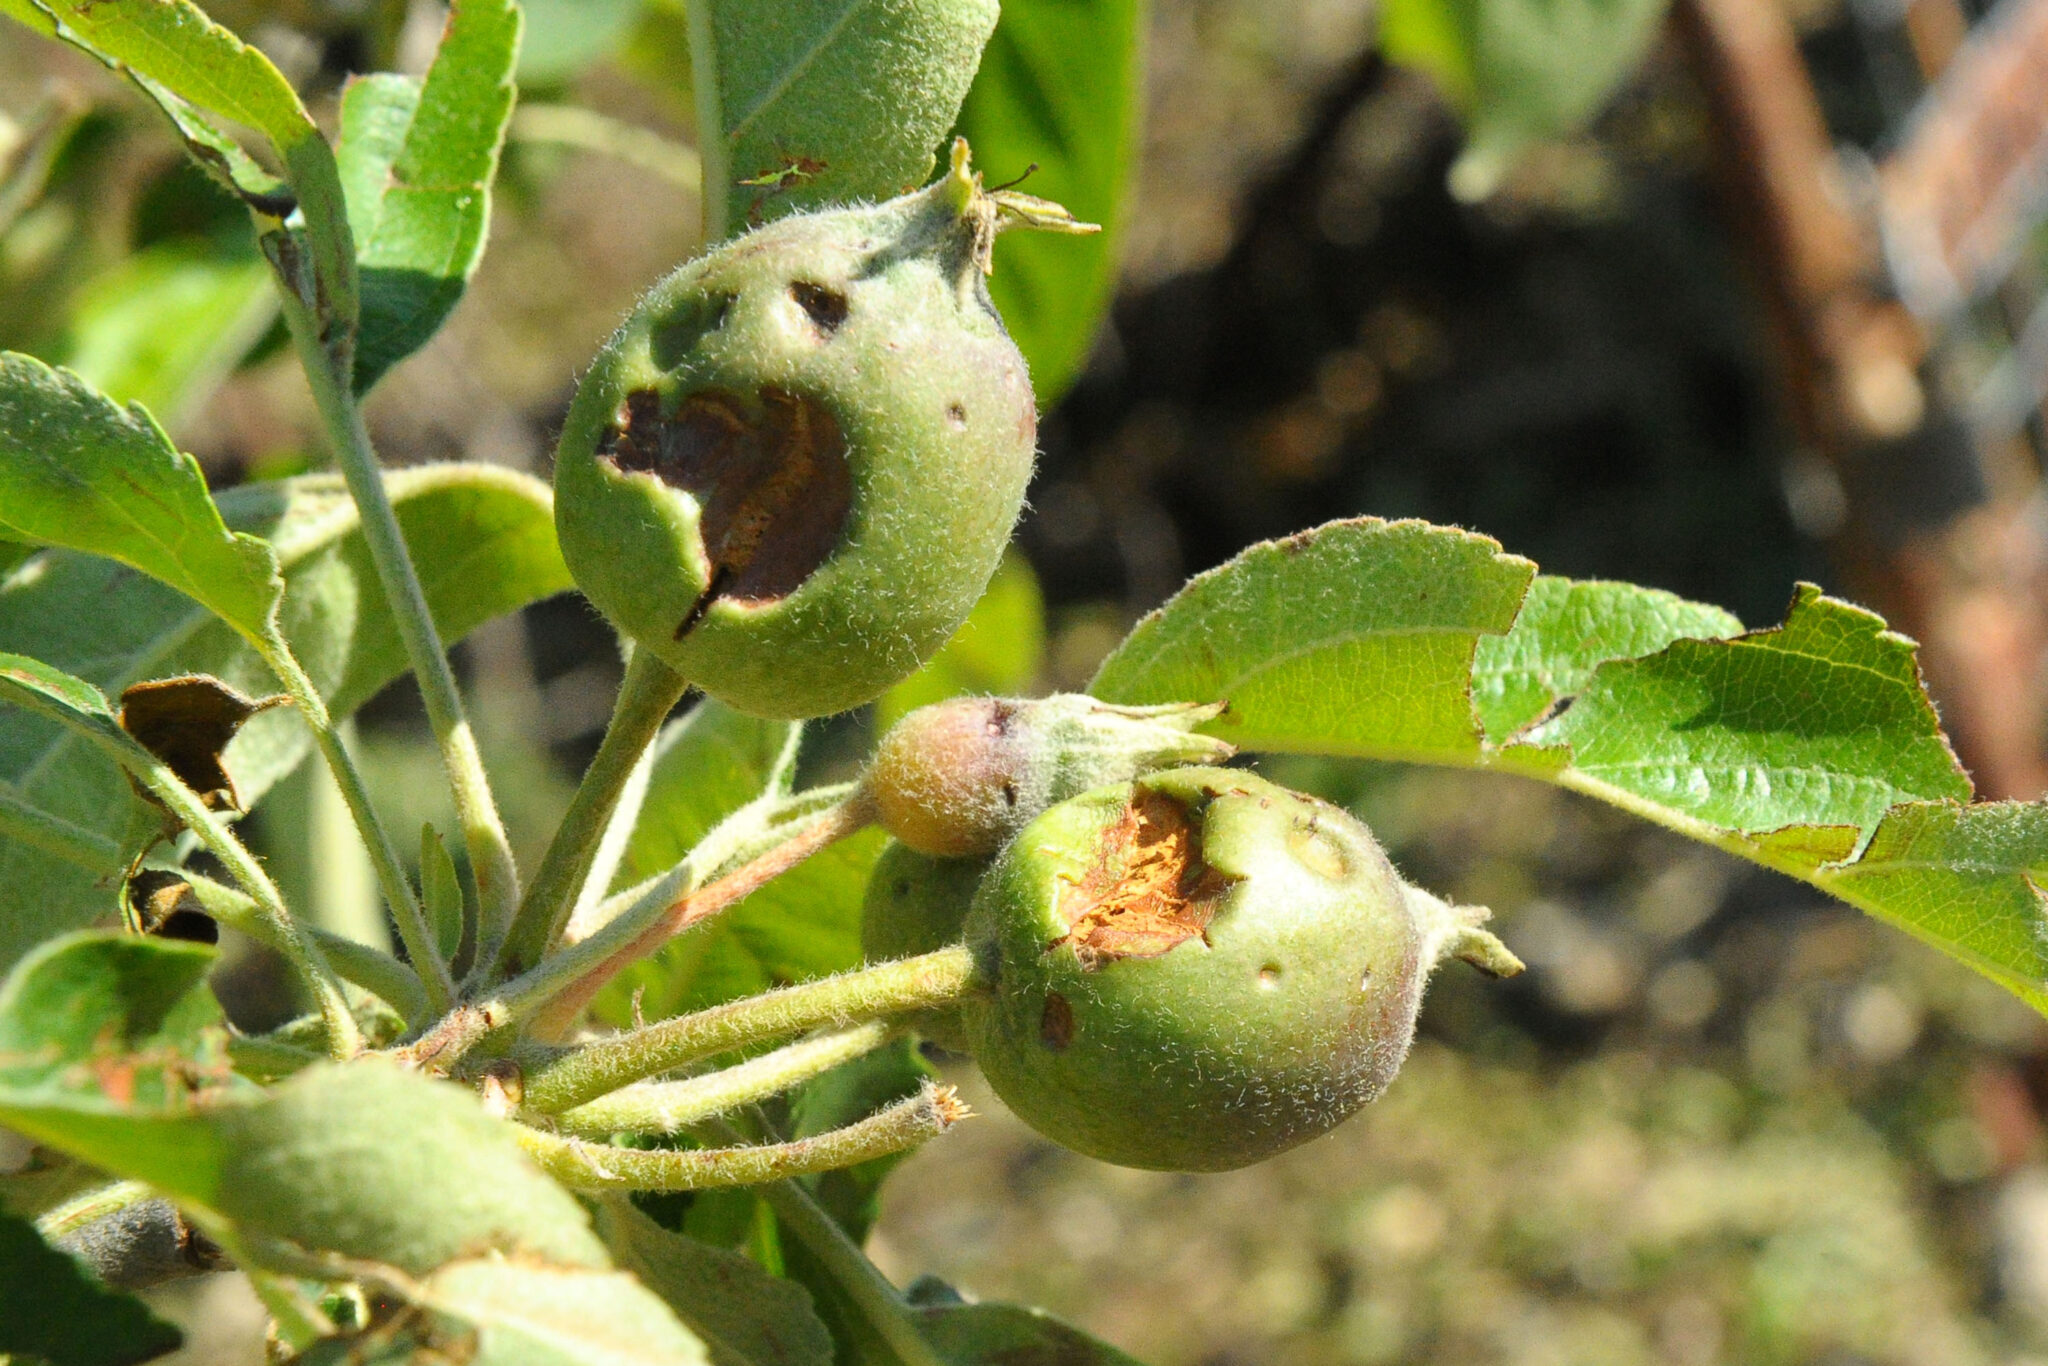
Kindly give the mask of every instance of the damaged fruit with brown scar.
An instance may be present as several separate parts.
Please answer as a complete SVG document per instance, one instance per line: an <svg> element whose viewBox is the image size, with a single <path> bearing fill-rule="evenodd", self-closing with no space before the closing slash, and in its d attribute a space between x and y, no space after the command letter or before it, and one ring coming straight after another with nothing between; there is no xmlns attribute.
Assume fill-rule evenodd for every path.
<svg viewBox="0 0 2048 1366"><path fill-rule="evenodd" d="M1066 1147L1120 1165L1165 1170L1225 1170L1260 1161L1327 1131L1383 1091L1407 1053L1427 976L1444 958L1459 957L1497 976L1518 972L1522 964L1482 925L1487 911L1450 905L1402 881L1363 822L1337 808L1236 769L1184 768L1097 789L1053 807L1019 833L983 880L965 930L994 985L962 1005L970 1048L997 1094L1027 1123Z"/></svg>
<svg viewBox="0 0 2048 1366"><path fill-rule="evenodd" d="M1025 367L984 287L994 236L1006 225L1090 231L1044 200L984 188L958 142L948 172L930 187L885 203L792 216L746 234L687 264L656 286L601 352L579 389L558 448L555 480L557 532L577 585L620 629L703 690L752 715L798 719L841 711L868 701L913 671L956 631L993 573L1019 511L1035 453L1036 409Z"/></svg>

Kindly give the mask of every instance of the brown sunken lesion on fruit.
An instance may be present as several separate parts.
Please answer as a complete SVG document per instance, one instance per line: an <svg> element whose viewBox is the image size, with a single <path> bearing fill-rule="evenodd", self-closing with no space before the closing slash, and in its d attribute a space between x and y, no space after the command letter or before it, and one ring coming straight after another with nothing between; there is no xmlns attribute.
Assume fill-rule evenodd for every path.
<svg viewBox="0 0 2048 1366"><path fill-rule="evenodd" d="M845 435L830 410L814 398L769 385L753 399L728 390L702 390L688 396L672 416L662 417L659 393L644 388L628 395L600 453L623 471L648 473L694 498L700 507L699 534L711 572L708 587L677 627L677 639L695 627L715 600L727 599L758 607L794 592L829 556L840 542L853 495Z"/></svg>
<svg viewBox="0 0 2048 1366"><path fill-rule="evenodd" d="M1165 794L1140 789L1099 843L1097 863L1079 880L1063 887L1056 909L1070 928L1062 943L1071 945L1085 968L1093 969L1123 958L1155 957L1192 938L1206 938L1207 928L1235 879L1207 864L1202 858L1200 826L1180 802Z"/></svg>

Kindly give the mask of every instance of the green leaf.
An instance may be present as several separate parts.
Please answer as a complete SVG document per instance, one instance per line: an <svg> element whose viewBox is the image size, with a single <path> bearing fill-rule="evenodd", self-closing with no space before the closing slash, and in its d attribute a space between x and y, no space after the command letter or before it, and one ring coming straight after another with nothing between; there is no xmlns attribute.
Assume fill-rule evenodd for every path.
<svg viewBox="0 0 2048 1366"><path fill-rule="evenodd" d="M1888 812L1859 858L1823 869L1811 879L1818 886L1967 963L2048 1014L2048 902L2041 885L2048 872L2048 804L2007 802L1965 806L1943 803L1901 805Z"/></svg>
<svg viewBox="0 0 2048 1366"><path fill-rule="evenodd" d="M358 394L368 390L389 367L415 351L436 331L461 296L483 253L488 233L491 189L514 100L513 76L522 19L514 0L466 0L452 9L435 60L421 82L386 74L352 82L342 100L339 168L358 257L361 304L354 382Z"/></svg>
<svg viewBox="0 0 2048 1366"><path fill-rule="evenodd" d="M1013 695L1024 691L1038 674L1045 643L1044 601L1035 575L1022 555L1006 555L984 594L958 632L916 673L884 694L876 703L875 728L879 733L916 708L967 693Z"/></svg>
<svg viewBox="0 0 2048 1366"><path fill-rule="evenodd" d="M609 1201L598 1210L595 1223L617 1263L659 1295L708 1349L713 1366L829 1366L833 1359L833 1341L813 1309L808 1292L792 1281L769 1275L761 1266L743 1255L664 1229L626 1201Z"/></svg>
<svg viewBox="0 0 2048 1366"><path fill-rule="evenodd" d="M1540 575L1533 580L1511 631L1481 638L1472 672L1473 699L1489 743L1506 744L1518 730L1538 720L1556 701L1579 692L1602 661L1650 654L1679 639L1733 636L1743 629L1734 615L1660 591L1623 583L1572 580Z"/></svg>
<svg viewBox="0 0 2048 1366"><path fill-rule="evenodd" d="M691 56L705 188L706 241L716 241L750 225L826 204L890 197L923 183L934 167L938 144L953 125L997 16L997 0L785 0L766 15L757 0L701 0L689 6Z"/></svg>
<svg viewBox="0 0 2048 1366"><path fill-rule="evenodd" d="M1509 629L1501 614L1453 613L1474 648L1465 666L1418 646L1446 625L1428 614L1452 604L1515 605L1503 572L1521 563L1487 552L1488 541L1412 523L1348 522L1254 549L1196 581L1136 629L1098 676L1097 691L1130 702L1225 697L1247 747L1372 755L1511 770L1546 779L1802 879L1941 948L2048 1013L2048 804L1960 805L1972 795L1921 685L1913 645L1872 614L1802 585L1782 626L1743 634L1726 612L1627 585L1534 578ZM1428 707L1437 742L1416 745L1411 714ZM1402 648L1416 650L1411 668L1390 667Z"/></svg>
<svg viewBox="0 0 2048 1366"><path fill-rule="evenodd" d="M1083 1334L1040 1310L1007 1304L956 1304L930 1306L918 1310L923 1332L940 1357L951 1366L1142 1366L1134 1358Z"/></svg>
<svg viewBox="0 0 2048 1366"><path fill-rule="evenodd" d="M801 725L792 722L749 717L707 696L682 717L664 727L656 741L647 790L616 881L630 886L672 868L720 821L791 776Z"/></svg>
<svg viewBox="0 0 2048 1366"><path fill-rule="evenodd" d="M1666 0L1389 0L1380 7L1381 42L1389 59L1428 73L1463 115L1468 127L1468 144L1451 174L1452 187L1462 198L1479 199L1493 192L1520 152L1534 142L1575 132L1599 112L1613 92L1637 68L1662 17Z"/></svg>
<svg viewBox="0 0 2048 1366"><path fill-rule="evenodd" d="M322 1339L294 1360L295 1366L444 1366L451 1361L473 1366L708 1366L704 1349L651 1292L623 1273L473 1259L452 1263L424 1280L404 1287L413 1303L428 1312L396 1331L384 1325L360 1334Z"/></svg>
<svg viewBox="0 0 2048 1366"><path fill-rule="evenodd" d="M1141 622L1101 667L1089 691L1107 701L1128 704L1228 701L1229 710L1207 729L1247 748L1466 763L1479 758L1481 735L1467 692L1478 638L1507 631L1535 568L1488 538L1414 521L1367 519L1343 522L1250 549L1228 564L1192 579L1175 598Z"/></svg>
<svg viewBox="0 0 2048 1366"><path fill-rule="evenodd" d="M138 404L174 429L262 337L277 315L277 301L266 262L245 242L231 247L204 241L181 240L158 243L138 251L88 283L77 298L61 363L87 383L117 402Z"/></svg>
<svg viewBox="0 0 2048 1366"><path fill-rule="evenodd" d="M283 163L303 223L314 280L292 280L317 302L322 321L352 328L357 312L354 254L333 154L289 84L264 55L209 19L191 0L33 0L45 14L32 27L59 36L127 74L170 116L197 160L247 200L264 221L283 220L293 205L275 200L274 181L216 127L195 111L204 110L262 133ZM281 228L267 229L279 252L296 257L298 243ZM12 0L8 12L20 15L21 0Z"/></svg>
<svg viewBox="0 0 2048 1366"><path fill-rule="evenodd" d="M140 1300L102 1285L76 1260L44 1242L30 1222L0 1211L0 1357L13 1355L37 1358L54 1366L131 1366L180 1347L183 1338L176 1327L156 1317Z"/></svg>
<svg viewBox="0 0 2048 1366"><path fill-rule="evenodd" d="M1759 835L1789 826L1852 826L1867 833L1898 802L1968 800L1970 784L1944 739L1919 679L1913 642L1886 630L1880 618L1802 585L1783 626L1722 641L1679 640L1647 658L1603 664L1564 713L1527 734L1531 745L1568 745L1582 787L1602 789L1723 830Z"/></svg>
<svg viewBox="0 0 2048 1366"><path fill-rule="evenodd" d="M466 902L453 860L443 839L431 824L422 824L420 872L423 908L434 933L436 946L444 962L453 963L463 942L466 916Z"/></svg>
<svg viewBox="0 0 2048 1366"><path fill-rule="evenodd" d="M259 1103L221 1108L209 1118L221 1156L214 1168L151 1181L175 1197L218 1212L246 1232L258 1232L303 1247L391 1265L418 1276L457 1259L494 1250L573 1267L605 1268L610 1264L580 1204L530 1163L501 1122L485 1114L473 1093L376 1059L310 1067L274 1089Z"/></svg>
<svg viewBox="0 0 2048 1366"><path fill-rule="evenodd" d="M0 986L0 1124L113 1172L152 1180L212 1166L218 1147L198 1111L199 1102L233 1090L218 1007L203 981L216 956L207 946L126 935L77 934L46 943L21 961Z"/></svg>
<svg viewBox="0 0 2048 1366"><path fill-rule="evenodd" d="M89 551L115 558L190 595L252 640L265 636L283 588L272 548L256 537L231 533L223 523L195 459L177 452L149 414L138 407L120 408L72 375L17 353L0 353L0 531L15 539Z"/></svg>
<svg viewBox="0 0 2048 1366"><path fill-rule="evenodd" d="M479 1259L454 1262L427 1279L416 1299L438 1313L442 1349L424 1359L436 1362L465 1361L477 1366L709 1366L704 1346L654 1293L627 1274Z"/></svg>
<svg viewBox="0 0 2048 1366"><path fill-rule="evenodd" d="M105 558L68 551L44 551L0 578L0 650L32 654L111 693L142 679L206 672L253 696L269 693L275 682L252 648L190 598ZM282 631L339 720L407 669L405 655L360 534L355 508L337 477L319 475L228 490L219 501L228 527L269 538L288 583L281 618ZM553 539L550 493L537 481L496 467L443 465L393 472L386 479L444 641L455 641L486 619L571 586ZM13 900L0 915L0 967L40 939L115 913L115 881L142 832L155 828L114 764L64 730L16 708L0 706L0 782L12 784L14 797L49 815L105 837L111 846L98 861L78 861L16 839L0 838L0 885L38 888L36 898ZM303 756L311 741L295 712L278 708L250 720L226 751L226 763L245 801L252 803Z"/></svg>
<svg viewBox="0 0 2048 1366"><path fill-rule="evenodd" d="M1143 42L1148 6L1140 0L1007 0L960 114L958 131L970 140L977 163L992 184L1008 180L1035 163L1038 168L1022 189L1067 206L1079 219L1103 226L1100 236L1080 239L1022 232L1006 235L999 247L990 287L1003 319L1028 362L1041 408L1057 403L1083 363L1111 298L1143 106Z"/></svg>

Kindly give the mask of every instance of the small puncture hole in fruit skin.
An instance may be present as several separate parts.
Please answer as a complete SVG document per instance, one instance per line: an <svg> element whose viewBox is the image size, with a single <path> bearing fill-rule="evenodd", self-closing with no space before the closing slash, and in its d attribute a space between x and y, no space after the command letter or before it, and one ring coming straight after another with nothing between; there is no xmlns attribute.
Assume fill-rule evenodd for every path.
<svg viewBox="0 0 2048 1366"><path fill-rule="evenodd" d="M1267 963L1260 968L1257 975L1258 984L1262 989L1269 990L1278 989L1282 973L1280 965L1276 963Z"/></svg>
<svg viewBox="0 0 2048 1366"><path fill-rule="evenodd" d="M1371 968L1367 967L1362 974L1360 982L1360 991L1370 990L1373 974Z"/></svg>
<svg viewBox="0 0 2048 1366"><path fill-rule="evenodd" d="M846 320L849 310L849 300L843 292L808 281L796 281L790 285L791 296L819 330L828 335L835 333Z"/></svg>
<svg viewBox="0 0 2048 1366"><path fill-rule="evenodd" d="M1071 1006L1065 997L1055 991L1046 995L1040 1021L1040 1040L1046 1047L1055 1051L1062 1051L1071 1043L1075 1028L1075 1021Z"/></svg>
<svg viewBox="0 0 2048 1366"><path fill-rule="evenodd" d="M964 430L968 424L968 416L964 404L956 401L948 405L946 409L946 416L949 423L955 428Z"/></svg>

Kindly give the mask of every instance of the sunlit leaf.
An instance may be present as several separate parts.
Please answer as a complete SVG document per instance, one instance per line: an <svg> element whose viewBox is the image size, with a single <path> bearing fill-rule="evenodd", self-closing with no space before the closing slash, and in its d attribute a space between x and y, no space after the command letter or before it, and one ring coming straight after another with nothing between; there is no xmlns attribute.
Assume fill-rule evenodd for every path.
<svg viewBox="0 0 2048 1366"><path fill-rule="evenodd" d="M767 15L755 0L701 0L689 6L693 82L704 167L706 240L714 241L756 223L820 205L894 196L923 182L934 168L936 149L953 124L997 15L996 0L789 0Z"/></svg>
<svg viewBox="0 0 2048 1366"><path fill-rule="evenodd" d="M361 308L354 386L364 392L392 365L425 344L459 300L485 249L492 187L514 96L512 73L519 47L521 16L513 0L467 0L451 9L439 50L423 80L386 74L353 81L343 96L338 162L359 261Z"/></svg>
<svg viewBox="0 0 2048 1366"><path fill-rule="evenodd" d="M227 530L194 458L177 452L146 410L119 407L74 376L17 353L0 353L0 531L19 541L59 545L113 557L170 585L200 602L251 639L263 637L282 591L273 550L259 538Z"/></svg>

